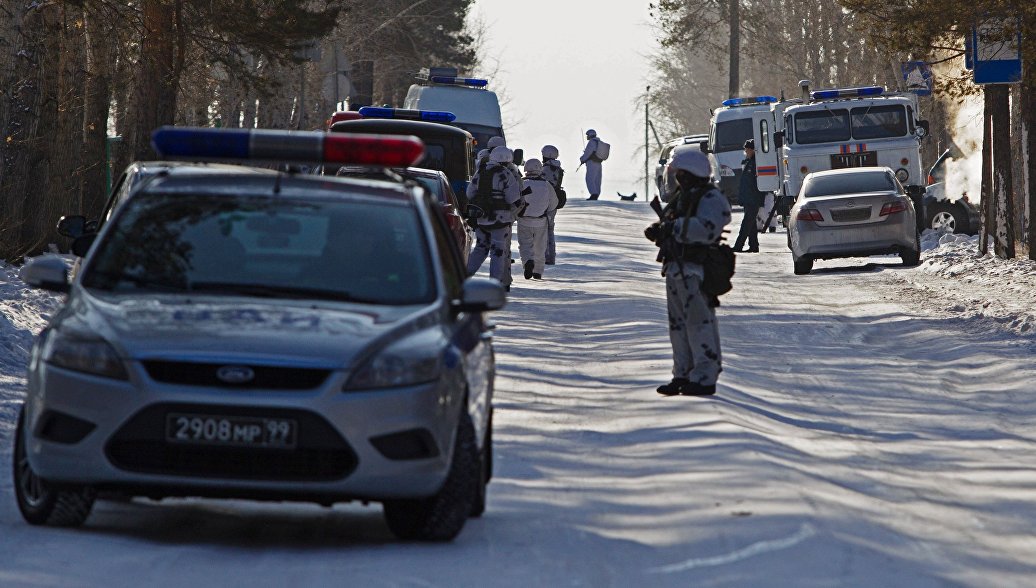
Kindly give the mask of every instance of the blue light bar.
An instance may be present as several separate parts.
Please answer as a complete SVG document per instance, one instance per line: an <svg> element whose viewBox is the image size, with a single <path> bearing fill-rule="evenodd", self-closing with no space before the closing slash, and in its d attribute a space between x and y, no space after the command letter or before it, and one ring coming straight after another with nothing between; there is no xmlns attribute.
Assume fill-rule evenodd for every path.
<svg viewBox="0 0 1036 588"><path fill-rule="evenodd" d="M313 131L288 131L265 129L231 129L163 126L152 133L152 147L161 158L197 161L221 161L242 160L251 162L268 161L283 163L331 163L399 167L408 167L420 160L424 152L424 144L416 137L410 136L332 133Z"/></svg>
<svg viewBox="0 0 1036 588"><path fill-rule="evenodd" d="M367 118L397 119L406 120L420 120L428 122L450 123L457 119L453 113L444 111L427 111L407 109L398 109L383 107L374 107L368 106L360 108L358 112L362 117Z"/></svg>
<svg viewBox="0 0 1036 588"><path fill-rule="evenodd" d="M461 85L480 88L485 88L488 84L488 80L484 79L470 78L464 78L440 76L432 76L430 80L433 83L444 84Z"/></svg>
<svg viewBox="0 0 1036 588"><path fill-rule="evenodd" d="M742 97L727 99L722 102L722 106L736 106L773 103L777 102L777 98L773 96L764 95L766 96L757 96L753 98L740 98Z"/></svg>
<svg viewBox="0 0 1036 588"><path fill-rule="evenodd" d="M878 96L884 94L884 88L879 86L839 89L822 90L811 92L811 99L816 100L857 97L874 96Z"/></svg>

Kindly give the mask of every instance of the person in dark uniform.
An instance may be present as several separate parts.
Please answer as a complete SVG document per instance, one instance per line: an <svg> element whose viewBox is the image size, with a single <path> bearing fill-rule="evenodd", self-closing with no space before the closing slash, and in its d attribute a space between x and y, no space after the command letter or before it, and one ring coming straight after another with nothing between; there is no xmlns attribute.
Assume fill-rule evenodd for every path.
<svg viewBox="0 0 1036 588"><path fill-rule="evenodd" d="M734 245L734 251L742 252L747 238L749 248L748 252L753 253L759 251L757 217L760 208L765 200L765 193L758 191L754 139L749 139L744 144L745 158L742 162L742 171L739 188L739 203L743 206L744 213L737 238Z"/></svg>

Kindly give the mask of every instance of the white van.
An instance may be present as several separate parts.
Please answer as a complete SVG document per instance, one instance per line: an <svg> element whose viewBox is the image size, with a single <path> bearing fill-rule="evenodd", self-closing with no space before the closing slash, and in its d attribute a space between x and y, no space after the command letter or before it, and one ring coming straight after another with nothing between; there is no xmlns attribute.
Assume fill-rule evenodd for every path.
<svg viewBox="0 0 1036 588"><path fill-rule="evenodd" d="M501 114L498 97L494 92L487 89L488 81L483 79L469 78L459 78L456 68L423 68L418 75L419 83L413 84L409 89L402 108L418 110L447 111L453 113L457 119L451 124L467 131L475 137L478 146L484 147L492 136L504 137Z"/></svg>
<svg viewBox="0 0 1036 588"><path fill-rule="evenodd" d="M710 131L708 151L713 154L719 166L719 186L731 204L737 204L741 172L741 163L744 158L744 142L753 137L753 112L770 112L770 104L778 100L772 96L759 96L750 98L731 98L722 102L723 106L713 111L710 121Z"/></svg>

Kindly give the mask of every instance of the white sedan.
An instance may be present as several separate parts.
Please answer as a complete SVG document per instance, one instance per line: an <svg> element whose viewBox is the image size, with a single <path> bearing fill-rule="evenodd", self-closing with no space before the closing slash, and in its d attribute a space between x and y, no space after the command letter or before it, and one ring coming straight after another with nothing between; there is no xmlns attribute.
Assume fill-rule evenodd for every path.
<svg viewBox="0 0 1036 588"><path fill-rule="evenodd" d="M795 204L790 213L789 244L792 251L795 275L809 274L815 260L893 254L899 254L905 266L916 266L920 259L920 243L916 228L914 205L892 170L886 167L868 167L814 172L806 176Z"/></svg>

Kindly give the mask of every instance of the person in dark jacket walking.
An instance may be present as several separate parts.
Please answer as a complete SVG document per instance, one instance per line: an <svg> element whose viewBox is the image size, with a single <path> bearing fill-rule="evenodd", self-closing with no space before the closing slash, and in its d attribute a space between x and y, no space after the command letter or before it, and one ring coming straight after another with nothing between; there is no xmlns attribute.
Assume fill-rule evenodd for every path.
<svg viewBox="0 0 1036 588"><path fill-rule="evenodd" d="M740 227L739 233L734 245L734 251L742 252L747 238L749 248L748 252L759 252L757 217L760 208L765 200L765 194L757 189L756 159L753 139L749 139L744 144L745 158L742 162L742 172L739 187L739 202L743 208L744 214Z"/></svg>

